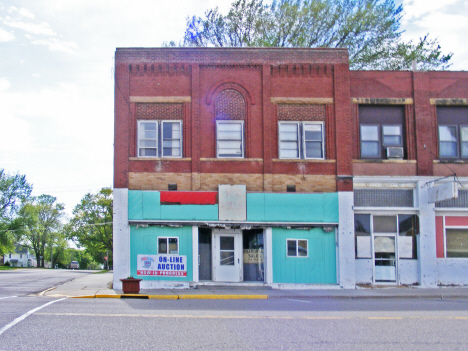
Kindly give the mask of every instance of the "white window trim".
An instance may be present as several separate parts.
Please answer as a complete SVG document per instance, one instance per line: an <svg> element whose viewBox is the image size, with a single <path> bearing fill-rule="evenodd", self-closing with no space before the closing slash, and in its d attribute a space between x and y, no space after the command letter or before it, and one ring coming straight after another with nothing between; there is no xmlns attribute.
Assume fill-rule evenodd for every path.
<svg viewBox="0 0 468 351"><path fill-rule="evenodd" d="M439 158L439 159L444 160L457 160L464 159L468 158L468 156L462 156L462 142L461 128L463 127L467 127L467 125L463 124L438 124L437 126L438 136ZM444 156L440 155L441 144L440 131L440 127L455 127L456 141L455 140L456 145L456 149L457 155L455 156Z"/></svg>
<svg viewBox="0 0 468 351"><path fill-rule="evenodd" d="M308 122L302 122L302 151L304 159L325 159L325 137L324 132L325 126L324 122L312 122L306 121ZM306 125L321 125L321 141L322 157L306 157L306 147L305 130L304 126Z"/></svg>
<svg viewBox="0 0 468 351"><path fill-rule="evenodd" d="M182 120L138 120L137 141L137 157L140 158L183 158L183 124ZM173 123L178 122L180 126L180 156L163 156L163 127L162 127L164 123ZM152 139L140 139L140 132L142 123L148 123L150 122L155 123L156 127L156 156L140 156L140 149L146 149L144 148L140 147L140 140L154 140Z"/></svg>
<svg viewBox="0 0 468 351"><path fill-rule="evenodd" d="M159 137L158 139L159 133L159 125L158 121L152 120L138 120L137 141L137 157L143 158L154 157L158 157L159 151ZM154 123L156 126L156 156L140 156L140 149L149 149L147 148L140 147L140 141L145 140L154 140L152 139L140 139L140 132L142 129L141 125L144 123Z"/></svg>
<svg viewBox="0 0 468 351"><path fill-rule="evenodd" d="M403 128L401 124L382 124L381 127L381 132L382 134L381 139L382 147L403 147ZM385 137L384 131L385 127L399 127L400 133L399 132L400 139L400 143L397 145L386 145L384 142L384 135ZM387 134L388 135L394 135L392 134Z"/></svg>
<svg viewBox="0 0 468 351"><path fill-rule="evenodd" d="M308 258L309 256L309 250L308 239L287 238L286 238L286 255L287 257L304 258ZM305 256L299 256L298 253L299 248L298 241L306 241L307 245L307 255ZM296 241L296 255L294 256L290 256L288 253L288 241Z"/></svg>
<svg viewBox="0 0 468 351"><path fill-rule="evenodd" d="M162 239L166 239L167 253L169 250L169 239L176 239L177 241L177 252L176 254L166 253L168 255L179 255L179 239L180 238L176 237L158 236L157 239L157 251L158 255L162 254L164 254L159 252L159 240Z"/></svg>
<svg viewBox="0 0 468 351"><path fill-rule="evenodd" d="M278 157L281 159L300 159L301 157L301 152L300 147L301 149L301 145L300 138L301 140L300 123L302 122L294 121L281 121L279 122L278 123ZM280 129L282 124L292 124L297 125L297 137L298 153L298 157L282 157L281 154L281 133Z"/></svg>
<svg viewBox="0 0 468 351"><path fill-rule="evenodd" d="M446 233L447 229L456 229L467 230L468 232L468 226L458 226L448 225L448 227L445 223L445 216L443 216L443 223L444 247L444 258L448 259L461 260L467 260L468 258L466 257L447 257L447 242Z"/></svg>
<svg viewBox="0 0 468 351"><path fill-rule="evenodd" d="M313 159L322 160L326 159L325 150L325 123L322 121L278 121L278 155L279 159ZM298 157L281 157L281 143L280 130L282 124L294 124L298 126ZM305 142L306 144L305 135L305 130L304 125L317 125L317 124L321 125L321 129L322 135L321 139L322 149L322 157L306 157L306 153Z"/></svg>
<svg viewBox="0 0 468 351"><path fill-rule="evenodd" d="M161 129L160 136L160 151L160 157L165 158L182 158L183 150L183 125L182 120L161 120L161 126L160 131ZM163 124L166 123L175 123L178 122L180 127L180 155L178 156L163 156L163 145L164 141L163 134Z"/></svg>
<svg viewBox="0 0 468 351"><path fill-rule="evenodd" d="M244 138L244 121L240 120L217 120L216 123L216 154L217 158L222 158L237 159L244 158L245 151ZM218 125L220 124L241 124L241 156L224 156L220 157L219 154L218 130Z"/></svg>
<svg viewBox="0 0 468 351"><path fill-rule="evenodd" d="M381 159L382 157L382 151L381 153L382 145L382 138L381 129L382 129L380 124L361 124L359 125L359 129L360 145L359 143L360 149L360 158L363 159ZM377 139L378 145L378 155L374 156L366 156L362 155L362 143L367 141L371 141L376 142L372 140L363 140L362 137L362 128L363 126L368 127L377 127L377 131L378 141Z"/></svg>

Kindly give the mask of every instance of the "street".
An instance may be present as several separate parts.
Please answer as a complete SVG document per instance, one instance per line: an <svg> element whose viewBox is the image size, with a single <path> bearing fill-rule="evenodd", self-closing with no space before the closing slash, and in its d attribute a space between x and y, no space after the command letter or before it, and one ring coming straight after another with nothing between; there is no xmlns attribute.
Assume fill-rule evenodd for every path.
<svg viewBox="0 0 468 351"><path fill-rule="evenodd" d="M425 289L328 290L328 295L316 295L317 291L292 291L256 290L261 293L268 293L269 298L265 300L229 299L171 299L122 298L106 285L112 278L112 273L92 274L88 271L44 270L15 270L0 273L0 350L139 350L143 349L172 350L385 350L392 348L398 350L468 350L468 295L466 289L429 290ZM202 293L220 297L227 293L242 294L245 288L209 287L205 289L151 292L162 297ZM95 295L99 293L115 298L70 298L69 296ZM43 295L36 293L52 287L57 287Z"/></svg>
<svg viewBox="0 0 468 351"><path fill-rule="evenodd" d="M0 271L0 298L4 296L13 296L11 295L22 296L38 293L52 287L56 286L85 275L91 274L92 271L69 270L61 269L54 270L48 269L40 269L34 268L32 269L21 269Z"/></svg>
<svg viewBox="0 0 468 351"><path fill-rule="evenodd" d="M468 328L468 300L462 299L441 300L431 299L351 299L329 298L303 299L235 300L155 300L133 299L53 299L41 297L0 298L0 329L33 309L54 302L30 315L0 334L0 350L28 350L32 349L53 350L132 350L141 348L164 350L292 350L301 349L324 350L386 350L393 348L400 350L466 350L468 346L466 335Z"/></svg>

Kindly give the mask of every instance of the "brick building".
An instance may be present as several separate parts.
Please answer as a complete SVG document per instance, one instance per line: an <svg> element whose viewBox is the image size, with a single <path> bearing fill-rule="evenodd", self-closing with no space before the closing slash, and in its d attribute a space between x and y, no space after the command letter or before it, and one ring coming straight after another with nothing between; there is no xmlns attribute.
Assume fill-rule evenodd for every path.
<svg viewBox="0 0 468 351"><path fill-rule="evenodd" d="M142 278L142 288L177 287L214 283L264 284L279 288L306 286L310 284L353 288L357 284L403 284L429 286L468 283L468 249L468 193L462 187L468 180L468 72L416 72L350 71L347 49L142 48L118 48L115 57L114 266L114 287L121 287L120 279L130 275ZM431 195L438 186L452 186L455 172L459 181L458 198L434 203Z"/></svg>

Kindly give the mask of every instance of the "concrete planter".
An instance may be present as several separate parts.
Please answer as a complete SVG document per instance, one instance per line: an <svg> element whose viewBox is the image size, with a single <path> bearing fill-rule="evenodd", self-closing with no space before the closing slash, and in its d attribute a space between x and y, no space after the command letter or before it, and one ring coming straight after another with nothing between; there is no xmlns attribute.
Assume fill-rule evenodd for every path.
<svg viewBox="0 0 468 351"><path fill-rule="evenodd" d="M143 279L127 278L125 279L119 279L122 283L122 289L124 294L138 294L140 290L140 281Z"/></svg>

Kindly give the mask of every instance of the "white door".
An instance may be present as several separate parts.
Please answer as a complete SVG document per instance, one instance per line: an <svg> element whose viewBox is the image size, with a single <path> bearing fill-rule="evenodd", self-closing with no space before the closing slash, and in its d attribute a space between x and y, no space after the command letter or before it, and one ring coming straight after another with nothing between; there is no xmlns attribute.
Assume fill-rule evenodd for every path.
<svg viewBox="0 0 468 351"><path fill-rule="evenodd" d="M397 271L397 264L398 260L396 246L397 248L397 235L380 235L374 234L374 270L374 283L396 283Z"/></svg>
<svg viewBox="0 0 468 351"><path fill-rule="evenodd" d="M242 234L240 230L217 230L213 230L213 281L226 282L238 282L242 281L242 257L241 253L242 245Z"/></svg>

